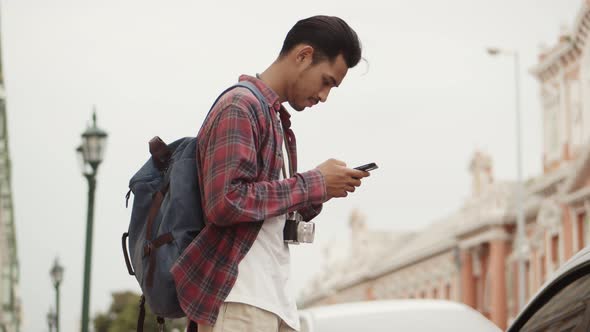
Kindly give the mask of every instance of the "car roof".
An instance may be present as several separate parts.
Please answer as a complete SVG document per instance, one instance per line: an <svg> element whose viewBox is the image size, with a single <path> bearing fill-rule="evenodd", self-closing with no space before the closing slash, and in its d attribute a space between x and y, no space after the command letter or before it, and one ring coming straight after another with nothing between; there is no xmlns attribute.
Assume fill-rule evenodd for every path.
<svg viewBox="0 0 590 332"><path fill-rule="evenodd" d="M323 332L328 331L355 331L360 329L370 331L399 331L403 330L420 331L450 331L457 332L466 331L497 332L501 330L477 311L463 304L444 300L379 300L377 301L352 302L312 308L301 310L302 323L303 331Z"/></svg>
<svg viewBox="0 0 590 332"><path fill-rule="evenodd" d="M352 302L342 303L318 307L314 307L301 310L313 312L317 316L338 316L350 314L359 314L371 312L408 311L431 309L434 310L462 310L469 309L459 303L445 300L420 299L401 300L389 300L367 301Z"/></svg>
<svg viewBox="0 0 590 332"><path fill-rule="evenodd" d="M513 330L517 325L520 326L524 324L524 320L528 320L537 306L548 299L547 297L551 293L547 293L552 287L550 286L558 282L567 275L578 269L581 265L587 265L590 260L590 246L587 246L573 256L549 276L546 281L529 300L524 308L519 313L508 330Z"/></svg>

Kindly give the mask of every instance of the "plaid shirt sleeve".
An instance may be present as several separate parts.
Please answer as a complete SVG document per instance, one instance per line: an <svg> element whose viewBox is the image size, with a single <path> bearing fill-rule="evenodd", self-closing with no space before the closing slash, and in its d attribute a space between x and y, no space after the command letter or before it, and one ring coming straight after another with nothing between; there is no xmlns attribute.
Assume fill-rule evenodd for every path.
<svg viewBox="0 0 590 332"><path fill-rule="evenodd" d="M323 206L322 204L318 204L318 205L313 204L305 207L302 209L298 211L301 215L304 221L310 221L318 215L319 215L321 211Z"/></svg>
<svg viewBox="0 0 590 332"><path fill-rule="evenodd" d="M318 169L296 174L291 178L273 181L259 181L260 174L258 158L259 149L257 147L259 140L256 122L247 105L242 106L233 103L218 113L211 128L201 155L203 175L204 213L207 221L220 226L226 226L239 223L258 221L301 209L310 211L306 215L311 216L320 211L308 210L311 205L318 206L326 200L326 190L323 176Z"/></svg>

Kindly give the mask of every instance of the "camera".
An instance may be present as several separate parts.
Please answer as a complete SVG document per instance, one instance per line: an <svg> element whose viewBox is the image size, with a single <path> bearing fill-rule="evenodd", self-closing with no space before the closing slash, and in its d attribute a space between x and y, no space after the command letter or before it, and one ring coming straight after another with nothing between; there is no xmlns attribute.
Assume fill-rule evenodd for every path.
<svg viewBox="0 0 590 332"><path fill-rule="evenodd" d="M288 216L283 230L284 242L289 244L312 243L314 239L315 229L315 224L312 222L307 222L303 221L301 215L296 212L294 213L290 213Z"/></svg>

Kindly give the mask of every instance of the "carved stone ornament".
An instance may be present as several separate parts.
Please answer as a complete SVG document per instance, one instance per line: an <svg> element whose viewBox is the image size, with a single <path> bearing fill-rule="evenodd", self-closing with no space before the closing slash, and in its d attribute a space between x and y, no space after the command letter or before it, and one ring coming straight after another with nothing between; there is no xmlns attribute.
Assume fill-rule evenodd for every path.
<svg viewBox="0 0 590 332"><path fill-rule="evenodd" d="M542 202L537 218L537 223L544 228L551 228L559 225L562 219L562 210L560 206L552 199L547 199Z"/></svg>

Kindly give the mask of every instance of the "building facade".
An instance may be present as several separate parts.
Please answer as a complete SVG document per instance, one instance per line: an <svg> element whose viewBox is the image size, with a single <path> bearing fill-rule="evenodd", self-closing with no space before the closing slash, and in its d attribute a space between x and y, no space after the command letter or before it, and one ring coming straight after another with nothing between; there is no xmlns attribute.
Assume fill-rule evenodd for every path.
<svg viewBox="0 0 590 332"><path fill-rule="evenodd" d="M17 255L16 237L13 210L13 203L11 185L11 165L8 142L7 121L5 95L2 66L0 61L0 332L18 332L20 329L21 313L21 304L19 294L19 267Z"/></svg>
<svg viewBox="0 0 590 332"><path fill-rule="evenodd" d="M398 234L391 239L384 235L376 237L375 232L366 229L363 219L356 214L351 217L352 238L350 255L337 260L332 259L300 297L300 307L308 307L343 302L378 299L429 298L447 299L462 302L478 310L504 330L519 311L517 261L522 257L525 261L525 292L527 301L557 268L590 242L590 82L590 0L583 3L570 33L563 32L555 46L540 53L538 63L530 72L539 80L543 117L543 174L528 180L522 184L494 180L492 160L488 155L476 152L469 166L472 178L472 194L457 211L434 223L424 231L408 234ZM524 187L525 196L524 200L526 241L518 251L515 246L516 224L516 193L519 185Z"/></svg>

